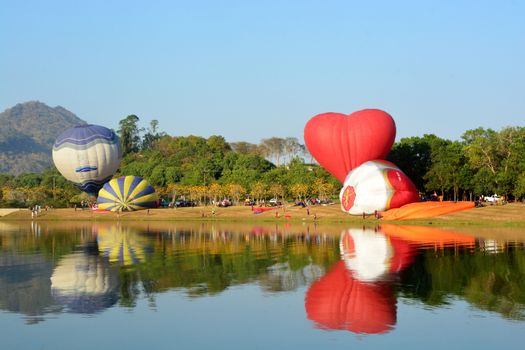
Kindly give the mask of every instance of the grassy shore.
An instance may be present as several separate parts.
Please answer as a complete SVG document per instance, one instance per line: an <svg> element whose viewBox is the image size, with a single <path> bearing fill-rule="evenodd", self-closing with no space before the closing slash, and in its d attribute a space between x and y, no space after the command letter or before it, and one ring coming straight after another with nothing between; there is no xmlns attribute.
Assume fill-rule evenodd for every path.
<svg viewBox="0 0 525 350"><path fill-rule="evenodd" d="M164 209L155 209L117 214L109 212L95 212L91 210L55 209L41 212L35 220L44 221L113 221L117 220L126 221L219 221L242 222L308 222L329 223L378 224L386 221L376 219L372 216L365 218L348 215L340 210L339 204L330 206L311 206L310 209L291 206L268 211L260 214L254 214L250 207L236 206L225 208L219 208L210 206L190 208ZM517 203L512 203L504 206L489 206L481 208L476 208L439 217L427 219L394 221L389 223L450 226L454 225L525 226L525 204ZM4 215L0 217L0 221L23 220L32 220L30 210L17 210L13 211L3 210Z"/></svg>

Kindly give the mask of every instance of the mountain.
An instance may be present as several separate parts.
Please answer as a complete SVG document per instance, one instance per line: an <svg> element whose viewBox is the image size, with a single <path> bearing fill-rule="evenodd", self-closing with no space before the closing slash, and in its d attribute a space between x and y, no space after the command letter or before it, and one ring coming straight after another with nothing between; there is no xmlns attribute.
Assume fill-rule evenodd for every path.
<svg viewBox="0 0 525 350"><path fill-rule="evenodd" d="M62 131L70 127L86 123L71 112L60 106L52 108L43 103L36 101L32 101L19 104L0 113L0 173L9 173L15 175L26 172L40 172L52 164L52 147L55 139Z"/></svg>

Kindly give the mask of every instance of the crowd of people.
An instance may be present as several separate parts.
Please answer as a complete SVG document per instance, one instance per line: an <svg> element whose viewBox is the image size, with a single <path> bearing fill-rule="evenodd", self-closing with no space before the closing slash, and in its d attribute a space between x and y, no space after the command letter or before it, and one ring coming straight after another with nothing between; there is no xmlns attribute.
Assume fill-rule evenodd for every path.
<svg viewBox="0 0 525 350"><path fill-rule="evenodd" d="M40 205L37 204L31 207L30 206L31 216L33 218L35 218L39 216L42 210L42 208ZM45 212L53 208L47 205L46 204L43 209Z"/></svg>

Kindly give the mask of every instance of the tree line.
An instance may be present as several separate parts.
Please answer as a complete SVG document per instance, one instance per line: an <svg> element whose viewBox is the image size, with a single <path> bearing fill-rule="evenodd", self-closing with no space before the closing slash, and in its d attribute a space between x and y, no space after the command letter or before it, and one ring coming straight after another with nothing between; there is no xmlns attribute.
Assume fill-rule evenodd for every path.
<svg viewBox="0 0 525 350"><path fill-rule="evenodd" d="M398 165L414 182L417 188L422 192L436 191L449 200L475 200L478 196L496 194L503 196L509 199L522 199L525 195L525 127L506 127L497 132L491 129L479 128L466 131L459 140L453 141L440 138L434 135L425 135L421 137L411 137L402 139L393 146L389 159Z"/></svg>
<svg viewBox="0 0 525 350"><path fill-rule="evenodd" d="M309 196L327 199L333 197L338 190L337 180L318 165L306 163L304 159L304 146L295 138L280 138L274 137L262 140L258 145L244 141L229 143L221 136L211 136L207 138L196 136L170 136L163 133L155 133L151 127L141 140L136 116L128 116L120 125L119 134L123 144L124 157L118 175L136 175L146 178L164 198L172 200L180 196L203 203L229 198L238 204L242 199L249 198L259 201L270 198L305 200Z"/></svg>
<svg viewBox="0 0 525 350"><path fill-rule="evenodd" d="M216 135L207 138L196 136L170 136L163 132L159 132L157 120L153 120L148 128L139 127L139 118L135 115L130 115L120 121L117 132L122 143L123 157L119 170L115 176L134 175L143 177L149 181L164 200L171 202L181 197L204 204L228 198L237 204L248 198L259 201L275 198L282 200L304 200L309 197L314 197L327 200L336 196L339 190L338 181L320 166L305 162L305 147L295 138L282 138L274 137L262 140L257 144L243 141L228 143L224 137ZM55 206L67 206L91 198L79 191L59 174L54 167L40 174L0 175L0 206L30 206L36 204L47 204Z"/></svg>
<svg viewBox="0 0 525 350"><path fill-rule="evenodd" d="M118 132L122 144L123 158L116 176L133 175L144 177L154 186L164 200L170 201L183 197L203 204L227 197L237 203L247 198L259 201L271 198L296 201L314 197L326 200L337 198L341 184L323 168L314 163L304 145L295 138L284 138L274 137L263 139L257 144L244 141L228 143L223 136L215 135L207 138L196 136L171 136L159 131L159 122L153 119L148 128L139 127L139 118L135 115L130 115L120 121ZM388 158L402 169L412 180L422 194L437 192L447 200L475 200L479 195L500 194L510 200L525 198L525 127L508 127L498 131L481 128L465 131L460 140L452 141L433 135L404 138L394 144ZM67 206L90 198L65 180L53 166L40 174L23 174L15 176L0 173L0 206L29 206L35 204L58 206Z"/></svg>

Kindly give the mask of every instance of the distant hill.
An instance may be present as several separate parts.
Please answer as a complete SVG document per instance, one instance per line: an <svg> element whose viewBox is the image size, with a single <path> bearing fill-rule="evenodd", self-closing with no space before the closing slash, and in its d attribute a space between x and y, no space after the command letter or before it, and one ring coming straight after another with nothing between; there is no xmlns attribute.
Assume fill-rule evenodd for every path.
<svg viewBox="0 0 525 350"><path fill-rule="evenodd" d="M52 164L51 152L54 141L59 134L67 128L86 123L71 112L60 106L52 108L43 103L36 101L32 101L19 104L0 113L0 173L9 173L15 175L26 172L40 172Z"/></svg>

